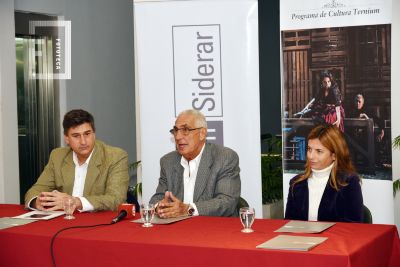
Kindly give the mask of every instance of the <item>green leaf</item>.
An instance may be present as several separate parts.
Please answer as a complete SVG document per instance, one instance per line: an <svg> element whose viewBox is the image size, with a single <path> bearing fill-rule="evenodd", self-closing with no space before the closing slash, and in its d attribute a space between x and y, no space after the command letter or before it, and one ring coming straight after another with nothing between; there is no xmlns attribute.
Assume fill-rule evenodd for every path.
<svg viewBox="0 0 400 267"><path fill-rule="evenodd" d="M397 181L393 182L393 196L395 199L397 191L399 191L400 189L400 180L395 180Z"/></svg>
<svg viewBox="0 0 400 267"><path fill-rule="evenodd" d="M261 141L264 143L268 143L270 148L269 154L282 154L282 139L276 138L268 138Z"/></svg>
<svg viewBox="0 0 400 267"><path fill-rule="evenodd" d="M397 136L393 141L393 147L395 148L399 148L400 144L400 136Z"/></svg>
<svg viewBox="0 0 400 267"><path fill-rule="evenodd" d="M136 197L138 197L138 192L141 196L142 194L142 183L137 183L139 184L135 184L137 185L135 186L132 194Z"/></svg>
<svg viewBox="0 0 400 267"><path fill-rule="evenodd" d="M261 156L262 178L262 198L263 204L268 203L274 202L283 198L283 169L281 165L282 159L282 140L277 138L269 138L262 141L264 143L268 143L270 146L270 150L268 155Z"/></svg>
<svg viewBox="0 0 400 267"><path fill-rule="evenodd" d="M142 161L138 161L133 163L129 165L128 164L128 169L129 171L133 171L133 170L137 169L141 162Z"/></svg>
<svg viewBox="0 0 400 267"><path fill-rule="evenodd" d="M138 194L142 195L142 183L137 183L139 184L136 184L133 190L132 194L136 197L138 197ZM133 163L129 165L128 166L128 170L131 171L132 171L138 168L141 163L141 161L138 161Z"/></svg>
<svg viewBox="0 0 400 267"><path fill-rule="evenodd" d="M399 191L400 189L400 180L395 180L397 181L393 182L393 196L395 199L397 191ZM400 146L400 136L398 136L393 140L393 144L392 144L394 148L399 148Z"/></svg>

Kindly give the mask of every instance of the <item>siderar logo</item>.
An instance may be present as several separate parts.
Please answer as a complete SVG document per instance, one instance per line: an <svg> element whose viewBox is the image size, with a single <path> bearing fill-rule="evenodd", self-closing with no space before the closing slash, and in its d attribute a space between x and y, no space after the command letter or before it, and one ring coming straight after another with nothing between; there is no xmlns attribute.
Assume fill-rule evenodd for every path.
<svg viewBox="0 0 400 267"><path fill-rule="evenodd" d="M222 76L221 55L221 42L220 25L215 24L209 25L185 25L172 27L173 53L174 87L175 107L175 118L182 110L193 109L201 111L207 119L207 124L208 132L206 142L213 143L224 146L223 133ZM215 120L218 116L220 120Z"/></svg>
<svg viewBox="0 0 400 267"><path fill-rule="evenodd" d="M55 42L55 55L53 59L55 68L59 73L51 73L53 79L71 79L71 21L29 21L29 34L35 35L37 27L58 27L58 34L62 35L52 41ZM29 48L29 58L40 57L44 56L41 51L37 51L33 48ZM35 77L35 79L46 79L49 74L42 73L38 73ZM37 39L36 38L35 43L39 45L43 45L45 40ZM30 62L30 68L34 69L33 62ZM64 30L60 30L61 27Z"/></svg>
<svg viewBox="0 0 400 267"><path fill-rule="evenodd" d="M207 121L207 134L206 141L209 143L214 143L222 146L224 145L223 132L223 121Z"/></svg>
<svg viewBox="0 0 400 267"><path fill-rule="evenodd" d="M180 111L188 109L193 109L201 111L207 117L223 117L222 96L221 57L220 30L220 25L194 25L192 26L173 26L172 32L173 42L174 85L175 103L175 117Z"/></svg>

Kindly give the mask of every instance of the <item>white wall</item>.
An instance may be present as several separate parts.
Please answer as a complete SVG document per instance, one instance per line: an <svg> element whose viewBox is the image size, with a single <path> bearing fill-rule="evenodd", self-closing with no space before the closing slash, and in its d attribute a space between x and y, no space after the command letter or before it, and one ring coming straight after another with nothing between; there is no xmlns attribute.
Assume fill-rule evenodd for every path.
<svg viewBox="0 0 400 267"><path fill-rule="evenodd" d="M18 153L18 136L17 113L16 65L15 54L15 49L14 10L14 0L1 0L0 3L0 89L0 203L8 203L19 204L19 176Z"/></svg>
<svg viewBox="0 0 400 267"><path fill-rule="evenodd" d="M72 42L71 46L72 62L72 79L66 81L66 111L77 108L87 109L95 117L97 130L96 137L108 144L120 147L127 151L130 157L130 162L136 159L135 132L135 109L134 76L133 20L133 0L118 0L114 1L102 0L70 1L64 0L15 0L15 10L18 10L64 16L65 20L71 20Z"/></svg>
<svg viewBox="0 0 400 267"><path fill-rule="evenodd" d="M16 91L14 10L62 16L67 20L71 21L72 42L71 46L72 62L72 78L64 83L65 88L61 88L63 110L82 108L92 113L95 118L97 132L95 137L109 145L120 147L129 153L129 163L136 161L135 105L134 82L133 13L133 0L85 0L79 1L57 0L0 0L0 93L1 97L0 128L0 202L11 203L19 203L18 145L17 122Z"/></svg>
<svg viewBox="0 0 400 267"><path fill-rule="evenodd" d="M400 124L397 123L400 121L400 105L398 105L400 102L400 81L397 77L400 72L400 0L393 0L393 5L392 40L392 52L391 91L391 99L392 107L391 111L392 119L392 138L400 135ZM392 158L393 172L393 180L398 180L400 177L400 149L395 149L397 150L393 150ZM398 192L396 198L394 202L394 220L398 230L400 229L400 192Z"/></svg>

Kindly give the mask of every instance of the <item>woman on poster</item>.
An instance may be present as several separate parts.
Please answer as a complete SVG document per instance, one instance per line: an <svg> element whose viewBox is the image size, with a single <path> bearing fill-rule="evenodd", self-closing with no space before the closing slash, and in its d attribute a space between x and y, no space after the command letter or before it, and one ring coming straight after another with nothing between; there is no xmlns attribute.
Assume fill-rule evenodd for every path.
<svg viewBox="0 0 400 267"><path fill-rule="evenodd" d="M332 124L338 127L344 133L344 127L343 120L345 117L345 113L341 101L341 95L337 84L331 72L323 71L322 76L320 80L320 88L317 93L314 99L315 99L312 118L314 122L318 125L327 123Z"/></svg>
<svg viewBox="0 0 400 267"><path fill-rule="evenodd" d="M316 128L309 134L308 139L307 159L305 172L296 176L290 180L290 185L285 215L286 220L322 221L339 222L350 222L363 223L363 200L360 183L361 179L357 174L352 164L347 146L342 133L338 128L330 124L324 124Z"/></svg>

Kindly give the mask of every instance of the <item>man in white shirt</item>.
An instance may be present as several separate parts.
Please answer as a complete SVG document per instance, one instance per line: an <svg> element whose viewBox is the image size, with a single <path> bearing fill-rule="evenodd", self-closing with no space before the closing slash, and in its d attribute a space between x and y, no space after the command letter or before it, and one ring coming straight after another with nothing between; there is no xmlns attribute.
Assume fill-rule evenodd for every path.
<svg viewBox="0 0 400 267"><path fill-rule="evenodd" d="M124 203L126 199L129 180L127 165L128 156L126 152L119 148L108 146L102 142L95 140L95 131L94 118L89 112L82 110L72 110L65 115L63 123L65 140L71 147L60 148L54 149L50 156L49 162L36 183L26 194L25 199L25 204L27 209L35 209L45 211L50 211L62 209L62 198L73 196L77 198L77 209L80 211L89 211L94 212L112 210L117 210L119 204Z"/></svg>
<svg viewBox="0 0 400 267"><path fill-rule="evenodd" d="M207 123L205 118L199 111L193 110L187 110L180 113L171 132L174 136L177 148L177 151L173 151L162 157L160 161L161 169L159 183L155 195L151 198L150 203L157 204L156 211L158 215L162 218L199 215L204 216L223 216L228 217L238 216L236 208L240 195L241 185L240 176L239 159L237 153L231 149L213 144L205 142L207 134Z"/></svg>

